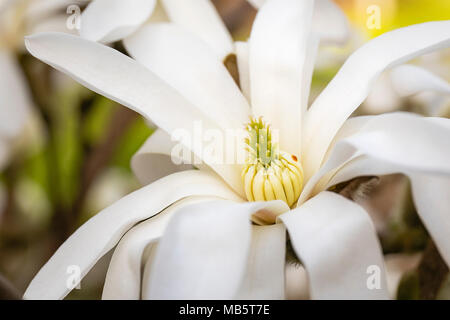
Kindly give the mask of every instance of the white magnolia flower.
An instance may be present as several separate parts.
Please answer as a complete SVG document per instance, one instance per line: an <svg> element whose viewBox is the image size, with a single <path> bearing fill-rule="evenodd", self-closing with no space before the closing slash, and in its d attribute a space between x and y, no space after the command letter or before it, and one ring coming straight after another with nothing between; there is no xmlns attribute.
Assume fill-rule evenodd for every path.
<svg viewBox="0 0 450 320"><path fill-rule="evenodd" d="M450 264L449 217L450 181L449 120L397 113L347 119L367 96L373 83L382 71L418 56L450 45L450 21L432 22L399 29L376 38L353 53L335 77L308 109L307 103L315 52L320 34L312 28L313 1L268 0L258 12L248 44L236 48L242 93L210 47L190 33L170 24L153 24L145 27L124 43L134 60L107 46L65 34L49 33L28 37L25 42L31 54L72 77L89 88L135 110L161 128L151 136L133 161L133 167L140 178L149 184L100 212L81 227L62 245L31 282L24 298L51 299L62 298L72 289L67 284L68 266L77 265L83 277L101 257L115 247L103 290L103 298L153 299L168 298L252 298L279 299L285 297L284 278L287 232L293 248L307 271L311 298L388 298L388 293L381 250L370 218L360 206L327 189L356 177L402 173L410 178L417 210L445 261ZM214 163L206 158L199 169L168 174L180 169L169 161L174 143L168 134L181 129L194 134L193 122L201 121L203 128L221 132L243 126L251 116L261 117L279 132L279 147L287 161L255 159L255 171L260 172L262 163L270 170L282 170L280 175L243 180L241 176L247 177L251 165ZM190 147L196 157L203 158L204 141L196 141ZM150 183L156 177L149 173L166 169L167 176ZM290 208L287 203L300 185L301 193ZM270 199L274 198L283 200L248 202L247 197ZM284 180L283 173L294 173Z"/></svg>
<svg viewBox="0 0 450 320"><path fill-rule="evenodd" d="M28 120L32 104L28 87L16 58L16 53L24 51L23 37L34 32L51 31L66 31L66 23L67 15L62 10L71 3L77 3L77 1L61 0L0 0L0 71L2 75L0 79L0 168L4 166L10 156L13 142L23 131Z"/></svg>

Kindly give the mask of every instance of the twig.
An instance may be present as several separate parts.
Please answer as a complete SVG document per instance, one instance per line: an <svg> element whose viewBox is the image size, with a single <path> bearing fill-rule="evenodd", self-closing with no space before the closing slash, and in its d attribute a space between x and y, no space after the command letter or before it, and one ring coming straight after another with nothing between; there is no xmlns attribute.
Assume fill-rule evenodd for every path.
<svg viewBox="0 0 450 320"><path fill-rule="evenodd" d="M433 241L430 239L424 252L418 268L420 295L421 299L431 300L436 299L439 290L449 271L449 269L439 253Z"/></svg>
<svg viewBox="0 0 450 320"><path fill-rule="evenodd" d="M0 300L20 300L21 296L19 292L4 276L0 274Z"/></svg>

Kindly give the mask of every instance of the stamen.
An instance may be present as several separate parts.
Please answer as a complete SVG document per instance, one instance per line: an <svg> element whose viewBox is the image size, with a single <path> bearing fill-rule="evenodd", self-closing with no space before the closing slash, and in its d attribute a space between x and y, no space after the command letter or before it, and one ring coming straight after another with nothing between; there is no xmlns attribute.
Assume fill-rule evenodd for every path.
<svg viewBox="0 0 450 320"><path fill-rule="evenodd" d="M284 200L290 207L298 200L303 186L303 170L301 165L297 156L278 150L278 146L273 142L271 128L260 118L257 120L253 118L246 126L248 133L246 140L248 154L247 163L242 173L242 178L247 198L250 201L259 201Z"/></svg>

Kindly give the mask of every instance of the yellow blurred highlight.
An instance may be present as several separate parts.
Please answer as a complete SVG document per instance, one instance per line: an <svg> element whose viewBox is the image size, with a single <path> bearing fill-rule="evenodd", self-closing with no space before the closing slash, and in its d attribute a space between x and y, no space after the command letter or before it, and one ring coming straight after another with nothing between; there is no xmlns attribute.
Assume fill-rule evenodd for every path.
<svg viewBox="0 0 450 320"><path fill-rule="evenodd" d="M429 21L442 20L450 20L450 0L334 0L343 9L354 26L360 30L367 38L372 38L391 30L410 25Z"/></svg>

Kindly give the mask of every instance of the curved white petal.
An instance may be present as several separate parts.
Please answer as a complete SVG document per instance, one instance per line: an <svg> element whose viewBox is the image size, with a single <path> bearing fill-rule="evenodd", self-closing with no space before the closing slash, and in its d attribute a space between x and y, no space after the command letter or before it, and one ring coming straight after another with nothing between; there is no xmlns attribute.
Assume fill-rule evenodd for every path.
<svg viewBox="0 0 450 320"><path fill-rule="evenodd" d="M450 85L447 81L425 69L412 65L402 65L392 69L391 73L392 83L396 91L402 96L408 96L416 94L422 91L431 91L446 94L450 94Z"/></svg>
<svg viewBox="0 0 450 320"><path fill-rule="evenodd" d="M132 59L109 47L74 36L60 33L47 33L26 37L26 45L31 54L70 76L88 88L138 112L155 123L160 128L171 134L178 132L189 136L188 142L182 141L194 154L207 163L240 194L244 194L240 175L242 166L238 164L229 164L219 163L204 159L205 155L203 150L210 142L205 140L202 134L196 133L196 125L200 124L204 132L220 132L220 127L206 116L171 87L146 68Z"/></svg>
<svg viewBox="0 0 450 320"><path fill-rule="evenodd" d="M24 77L12 54L6 51L0 49L0 71L2 75L0 78L0 138L9 139L16 137L23 128L28 117L31 104L29 93Z"/></svg>
<svg viewBox="0 0 450 320"><path fill-rule="evenodd" d="M163 5L170 20L196 35L205 41L214 51L220 60L224 59L229 54L233 52L233 44L232 39L223 22L210 0L183 1L175 0L161 0Z"/></svg>
<svg viewBox="0 0 450 320"><path fill-rule="evenodd" d="M285 264L286 242L286 230L283 224L275 224L266 226L252 226L252 237L248 259L247 268L244 278L236 298L245 300L276 299L284 299L285 295Z"/></svg>
<svg viewBox="0 0 450 320"><path fill-rule="evenodd" d="M450 243L448 239L448 229L450 225L450 216L448 215L450 194L450 151L448 147L448 140L450 136L450 120L441 118L424 118L407 114L398 113L379 116L366 117L366 124L355 134L338 142L331 153L330 159L343 152L359 154L353 161L342 161L339 169L323 188L327 188L340 182L347 181L359 176L392 174L393 173L402 173L408 176L411 181L416 208L425 225L435 241L446 262L450 265Z"/></svg>
<svg viewBox="0 0 450 320"><path fill-rule="evenodd" d="M249 102L251 101L250 82L249 65L249 54L248 43L243 41L235 42L236 53L238 70L239 74L240 87L242 92Z"/></svg>
<svg viewBox="0 0 450 320"><path fill-rule="evenodd" d="M306 75L311 68L307 67L310 35L314 1L310 0L301 1L293 0L268 0L259 11L254 22L249 42L250 81L252 109L256 117L263 116L274 128L279 130L279 143L282 150L298 155L301 141L302 103L303 99L301 90L305 87L304 82L310 81Z"/></svg>
<svg viewBox="0 0 450 320"><path fill-rule="evenodd" d="M428 118L406 113L393 113L366 117L366 122L358 132L337 142L330 154L337 153L342 149L351 149L366 157L361 164L357 161L337 173L333 180L347 181L357 167L359 174L365 175L378 174L377 171L389 167L399 171L417 172L436 175L450 175L450 150L447 146L450 135L449 119L440 119L436 121L432 118ZM362 164L368 161L373 162L374 166L366 167ZM443 121L447 125L441 124ZM379 164L375 164L378 160Z"/></svg>
<svg viewBox="0 0 450 320"><path fill-rule="evenodd" d="M114 251L108 270L106 277L102 295L102 299L109 300L118 300L122 299L131 300L136 300L140 299L141 293L141 276L142 260L144 252L147 246L155 242L162 236L167 225L175 211L185 206L204 201L210 201L215 198L207 197L190 197L175 203L154 217L140 223L131 229L122 237Z"/></svg>
<svg viewBox="0 0 450 320"><path fill-rule="evenodd" d="M308 272L311 295L312 299L384 299L388 297L383 258L374 227L367 213L358 205L337 194L329 192L322 192L298 208L280 216L280 220L286 225L294 249Z"/></svg>
<svg viewBox="0 0 450 320"><path fill-rule="evenodd" d="M303 134L302 154L304 159L303 164L306 179L310 178L319 168L327 149L335 134L350 115L363 101L367 96L371 86L382 71L387 68L402 63L425 53L450 46L450 21L439 21L415 25L395 30L384 34L367 43L352 54L338 73L315 101L309 110L306 116Z"/></svg>
<svg viewBox="0 0 450 320"><path fill-rule="evenodd" d="M148 287L148 292L143 292L143 297L151 299L231 299L235 297L243 280L246 269L251 241L251 232L250 217L254 212L264 209L279 213L286 212L286 207L281 201L244 203L235 203L227 201L214 201L185 207L174 215L168 225L164 235L160 241L152 267Z"/></svg>
<svg viewBox="0 0 450 320"><path fill-rule="evenodd" d="M171 173L192 169L192 165L188 163L183 163L183 159L176 157L178 155L172 155L172 151L176 144L167 133L160 129L157 129L145 142L137 152L133 156L131 160L131 167L133 172L140 182L144 185L148 184ZM189 159L193 156L189 151ZM176 163L172 160L176 159Z"/></svg>
<svg viewBox="0 0 450 320"><path fill-rule="evenodd" d="M151 15L155 7L156 0L94 0L85 9L81 16L81 21L80 36L92 41L98 41L106 43L117 41L122 39L128 36L137 30Z"/></svg>
<svg viewBox="0 0 450 320"><path fill-rule="evenodd" d="M414 202L417 210L424 224L431 235L440 253L450 268L450 243L449 239L450 221L450 217L449 213L450 207L450 178L447 176L432 176L420 174L409 174L412 188Z"/></svg>
<svg viewBox="0 0 450 320"><path fill-rule="evenodd" d="M127 51L138 61L144 65L183 95L188 100L205 114L225 129L241 128L244 122L248 121L250 110L247 102L223 64L202 41L174 24L164 23L160 24L151 24L142 28L135 34L124 41Z"/></svg>
<svg viewBox="0 0 450 320"><path fill-rule="evenodd" d="M128 195L102 211L93 217L64 242L52 257L41 269L27 288L24 297L28 299L59 299L64 297L70 290L66 284L69 276L67 267L73 265L80 268L82 277L89 271L99 258L109 251L132 226L138 222L153 216L180 199L193 195L214 196L237 201L243 201L220 180L211 175L198 171L186 171L173 174Z"/></svg>

